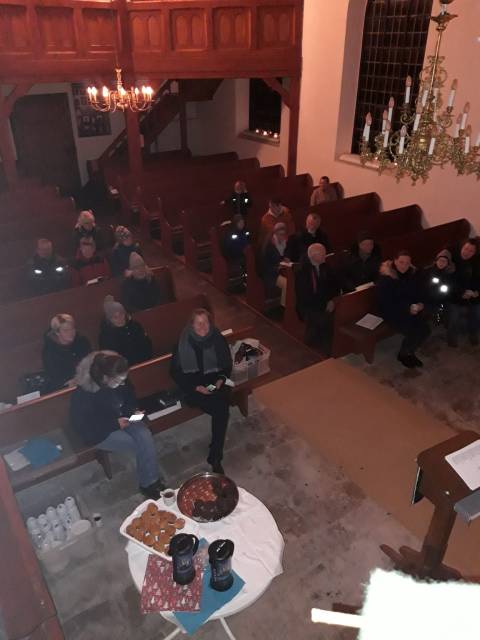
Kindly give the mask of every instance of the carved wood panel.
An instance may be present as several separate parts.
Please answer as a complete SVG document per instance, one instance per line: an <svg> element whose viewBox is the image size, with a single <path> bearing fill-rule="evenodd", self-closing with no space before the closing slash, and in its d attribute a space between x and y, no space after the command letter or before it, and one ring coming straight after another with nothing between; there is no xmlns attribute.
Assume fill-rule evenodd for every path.
<svg viewBox="0 0 480 640"><path fill-rule="evenodd" d="M85 38L87 50L92 51L112 51L115 47L115 16L109 9L92 9L88 8L83 10L83 21L86 35Z"/></svg>
<svg viewBox="0 0 480 640"><path fill-rule="evenodd" d="M76 46L73 19L73 9L62 7L37 7L37 12L39 25L43 48L49 53L66 52L75 52Z"/></svg>
<svg viewBox="0 0 480 640"><path fill-rule="evenodd" d="M24 6L4 5L0 7L0 51L23 52L28 51L29 47L29 43L26 16L26 10Z"/></svg>
<svg viewBox="0 0 480 640"><path fill-rule="evenodd" d="M141 51L160 51L165 48L164 27L164 18L162 12L158 11L132 11L130 14L130 22L132 34L133 45L133 49Z"/></svg>
<svg viewBox="0 0 480 640"><path fill-rule="evenodd" d="M281 48L294 46L295 42L295 19L294 6L262 6L258 8L258 30L259 46L262 48Z"/></svg>
<svg viewBox="0 0 480 640"><path fill-rule="evenodd" d="M214 30L214 46L218 49L250 48L250 23L251 19L250 10L245 7L222 7L213 10Z"/></svg>
<svg viewBox="0 0 480 640"><path fill-rule="evenodd" d="M204 9L175 9L170 12L170 16L172 48L177 51L200 50L206 49L207 45L207 28L206 13Z"/></svg>

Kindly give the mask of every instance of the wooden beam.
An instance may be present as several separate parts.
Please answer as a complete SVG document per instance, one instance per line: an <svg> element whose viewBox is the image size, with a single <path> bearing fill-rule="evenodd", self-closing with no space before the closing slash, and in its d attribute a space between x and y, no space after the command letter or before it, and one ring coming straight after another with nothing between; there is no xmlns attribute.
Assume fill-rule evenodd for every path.
<svg viewBox="0 0 480 640"><path fill-rule="evenodd" d="M15 152L9 124L9 117L0 112L0 155L7 184L10 187L14 186L18 179Z"/></svg>
<svg viewBox="0 0 480 640"><path fill-rule="evenodd" d="M298 143L299 121L300 99L300 85L301 81L299 77L291 77L290 91L289 93L291 98L289 126L288 151L287 172L288 177L296 175L297 167L297 151Z"/></svg>
<svg viewBox="0 0 480 640"><path fill-rule="evenodd" d="M188 151L188 129L186 107L186 102L184 96L182 87L182 83L180 83L179 104L179 124L180 128L181 150L185 152Z"/></svg>
<svg viewBox="0 0 480 640"><path fill-rule="evenodd" d="M281 96L282 100L288 108L291 108L291 95L282 85L276 78L261 78L270 88Z"/></svg>
<svg viewBox="0 0 480 640"><path fill-rule="evenodd" d="M9 117L13 109L15 103L17 99L24 96L31 88L32 84L22 83L18 83L13 89L5 98L1 107L3 113Z"/></svg>

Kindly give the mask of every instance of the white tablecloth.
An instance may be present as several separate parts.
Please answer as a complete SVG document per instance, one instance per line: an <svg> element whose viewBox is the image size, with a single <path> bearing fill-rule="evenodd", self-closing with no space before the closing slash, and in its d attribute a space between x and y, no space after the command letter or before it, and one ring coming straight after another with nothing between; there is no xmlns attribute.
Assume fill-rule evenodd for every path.
<svg viewBox="0 0 480 640"><path fill-rule="evenodd" d="M251 605L265 592L272 580L283 572L282 562L284 541L272 515L263 503L245 490L239 488L239 504L231 515L215 523L200 524L187 519L186 532L194 533L199 538L205 538L210 543L217 539L231 539L235 546L232 562L232 567L246 583L238 595L214 614L211 619L227 617ZM138 590L141 592L149 554L133 542L128 542L126 548L131 575ZM174 508L167 508L177 513L176 504ZM163 503L159 500L159 506L163 508Z"/></svg>

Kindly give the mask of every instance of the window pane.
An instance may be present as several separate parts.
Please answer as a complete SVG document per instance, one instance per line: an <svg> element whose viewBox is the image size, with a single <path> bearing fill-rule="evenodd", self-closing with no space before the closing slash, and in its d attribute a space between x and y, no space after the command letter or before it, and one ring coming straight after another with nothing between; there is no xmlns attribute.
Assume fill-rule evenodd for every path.
<svg viewBox="0 0 480 640"><path fill-rule="evenodd" d="M257 129L270 131L280 133L282 101L280 95L269 87L262 79L250 79L250 86L249 125L249 129L253 131ZM282 78L276 79L282 84Z"/></svg>
<svg viewBox="0 0 480 640"><path fill-rule="evenodd" d="M381 128L382 116L392 95L395 99L396 105L403 104L405 91L405 79L409 74L414 80L412 88L412 103L416 100L419 85L418 76L423 66L433 0L368 0L364 27L358 91L352 145L352 153L359 153L359 146L367 113L371 112L373 120L371 141ZM394 111L393 129L398 129L400 112L398 108Z"/></svg>

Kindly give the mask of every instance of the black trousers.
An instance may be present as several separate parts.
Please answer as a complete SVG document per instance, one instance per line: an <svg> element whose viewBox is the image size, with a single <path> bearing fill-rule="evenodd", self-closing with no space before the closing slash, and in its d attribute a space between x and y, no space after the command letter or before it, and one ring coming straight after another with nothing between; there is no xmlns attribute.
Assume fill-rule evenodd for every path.
<svg viewBox="0 0 480 640"><path fill-rule="evenodd" d="M404 336L404 338L401 344L399 355L404 356L413 354L430 335L430 328L423 314L419 315L406 317L403 322L396 324L392 323L395 329Z"/></svg>
<svg viewBox="0 0 480 640"><path fill-rule="evenodd" d="M317 346L324 355L329 356L331 352L333 332L333 322L334 314L326 311L318 311L310 310L305 312L306 332L305 337L306 343L313 346Z"/></svg>
<svg viewBox="0 0 480 640"><path fill-rule="evenodd" d="M188 404L198 407L205 413L211 416L211 426L212 434L210 446L210 452L207 460L209 464L221 462L223 455L224 444L229 420L229 388L222 387L220 390L210 395L206 395L196 392L188 397Z"/></svg>

